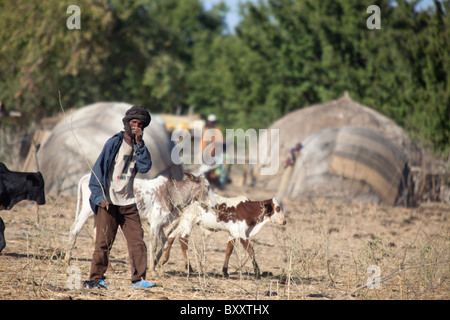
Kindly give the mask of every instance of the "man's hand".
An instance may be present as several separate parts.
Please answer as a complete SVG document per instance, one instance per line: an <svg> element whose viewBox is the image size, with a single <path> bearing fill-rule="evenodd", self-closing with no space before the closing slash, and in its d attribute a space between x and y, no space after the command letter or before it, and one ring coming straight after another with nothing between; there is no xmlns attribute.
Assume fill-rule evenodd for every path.
<svg viewBox="0 0 450 320"><path fill-rule="evenodd" d="M109 202L106 200L102 200L100 203L100 207L108 209L109 207Z"/></svg>
<svg viewBox="0 0 450 320"><path fill-rule="evenodd" d="M140 143L142 141L143 133L142 129L138 127L134 127L136 128L132 128L132 132L135 136L135 139L136 143Z"/></svg>
<svg viewBox="0 0 450 320"><path fill-rule="evenodd" d="M142 141L143 131L143 124L141 120L137 119L131 119L129 123L130 125L132 134L134 134L135 138L135 143L139 143Z"/></svg>

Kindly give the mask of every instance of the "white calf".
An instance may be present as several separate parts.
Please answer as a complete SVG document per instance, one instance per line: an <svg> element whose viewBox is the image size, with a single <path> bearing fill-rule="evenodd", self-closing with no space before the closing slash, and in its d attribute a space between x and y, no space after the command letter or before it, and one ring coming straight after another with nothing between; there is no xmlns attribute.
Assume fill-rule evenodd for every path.
<svg viewBox="0 0 450 320"><path fill-rule="evenodd" d="M203 228L212 231L225 231L229 233L229 239L224 263L222 271L225 277L228 277L228 263L234 246L235 240L239 239L246 250L251 257L256 278L260 278L260 271L255 259L254 251L248 239L257 234L266 223L270 221L283 225L287 224L286 223L281 203L275 198L262 201L251 201L244 197L240 198L229 199L218 197L217 200L218 204L212 207L196 201L186 207L181 216L177 227L169 234L168 239L169 245L164 254L162 261L162 265L169 259L170 251L172 245L175 237L179 236L185 243L182 247L184 257L187 258L186 252L187 246L187 239L195 225L198 224Z"/></svg>

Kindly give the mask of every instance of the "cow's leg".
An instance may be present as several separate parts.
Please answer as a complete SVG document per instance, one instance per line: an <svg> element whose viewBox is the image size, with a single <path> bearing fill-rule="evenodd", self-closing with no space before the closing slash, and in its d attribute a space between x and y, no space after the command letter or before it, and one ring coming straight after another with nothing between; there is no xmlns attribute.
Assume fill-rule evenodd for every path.
<svg viewBox="0 0 450 320"><path fill-rule="evenodd" d="M177 226L173 221L168 229L167 246L166 246L162 257L160 261L160 265L164 265L168 260L170 256L170 252L174 241L177 236L179 236L179 228L181 227Z"/></svg>
<svg viewBox="0 0 450 320"><path fill-rule="evenodd" d="M88 218L93 214L91 210L87 211L83 211L78 215L77 216L75 221L71 228L69 233L69 237L65 258L66 263L70 263L72 251L75 244L77 238ZM95 236L94 234L94 238L95 240Z"/></svg>
<svg viewBox="0 0 450 320"><path fill-rule="evenodd" d="M151 224L149 220L150 229L149 227L149 246L148 251L149 257L148 261L149 265L149 271L153 274L156 270L156 262L155 251L157 248L159 234L158 229L155 225L156 224Z"/></svg>
<svg viewBox="0 0 450 320"><path fill-rule="evenodd" d="M185 259L185 268L188 269L189 273L193 273L194 271L191 266L188 257L187 253L188 247L188 235L187 235L182 238L179 239L180 245L184 259Z"/></svg>
<svg viewBox="0 0 450 320"><path fill-rule="evenodd" d="M168 240L168 245L165 251L160 262L161 265L164 265L168 260L170 255L170 251L172 246L175 239L175 237L169 237Z"/></svg>
<svg viewBox="0 0 450 320"><path fill-rule="evenodd" d="M168 240L165 234L163 229L161 228L157 239L158 243L157 251L155 261L155 263L159 263L165 249L167 248L168 244Z"/></svg>
<svg viewBox="0 0 450 320"><path fill-rule="evenodd" d="M5 229L5 225L1 217L0 218L0 254L4 248L5 248L6 244L4 233Z"/></svg>
<svg viewBox="0 0 450 320"><path fill-rule="evenodd" d="M228 270L228 266L229 260L234 248L235 242L234 238L233 240L229 240L227 246L225 258L222 271L223 271L223 275L227 278L229 277Z"/></svg>
<svg viewBox="0 0 450 320"><path fill-rule="evenodd" d="M249 240L245 240L241 238L240 241L243 246L247 251L249 255L252 260L252 262L255 274L255 276L258 280L260 277L260 270L257 264L255 257L254 251L252 245L251 245Z"/></svg>

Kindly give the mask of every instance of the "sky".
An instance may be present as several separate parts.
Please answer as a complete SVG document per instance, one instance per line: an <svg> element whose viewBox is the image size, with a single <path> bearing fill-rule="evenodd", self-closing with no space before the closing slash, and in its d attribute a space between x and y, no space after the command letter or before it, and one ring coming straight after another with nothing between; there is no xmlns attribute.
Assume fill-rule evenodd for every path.
<svg viewBox="0 0 450 320"><path fill-rule="evenodd" d="M257 4L258 0L223 0L229 9L226 18L226 22L230 31L233 31L235 27L240 21L239 12L239 3L252 2ZM215 5L222 1L220 0L202 0L206 10L210 9ZM418 5L418 9L426 8L433 5L433 0L422 0Z"/></svg>
<svg viewBox="0 0 450 320"><path fill-rule="evenodd" d="M223 2L226 4L229 9L229 10L226 17L226 22L230 31L233 31L235 27L239 23L240 19L239 14L239 3L252 2L257 4L258 0L224 0ZM221 2L223 0L202 0L203 3L206 10L210 9L215 5Z"/></svg>

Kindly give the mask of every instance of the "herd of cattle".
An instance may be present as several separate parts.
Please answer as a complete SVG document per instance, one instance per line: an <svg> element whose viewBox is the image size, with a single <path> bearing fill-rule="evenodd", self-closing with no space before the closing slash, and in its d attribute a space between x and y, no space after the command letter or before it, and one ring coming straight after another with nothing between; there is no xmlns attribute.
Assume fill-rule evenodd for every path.
<svg viewBox="0 0 450 320"><path fill-rule="evenodd" d="M286 224L282 204L275 198L262 201L252 201L243 196L232 198L223 197L214 193L207 180L201 175L197 176L186 172L183 180L177 181L162 176L152 179L135 179L134 189L135 199L141 218L149 223L149 242L148 246L150 270L154 271L158 263L162 265L168 261L171 247L174 241L178 236L187 268L191 268L188 261L187 252L188 238L194 226L198 225L205 230L214 231L224 231L228 233L229 237L223 269L224 276L228 277L228 262L237 239L247 251L253 263L255 277L260 278L260 273L249 238L256 235L267 222L272 222L282 225ZM23 200L35 201L38 205L45 205L44 180L41 173L17 172L10 171L4 164L0 162L0 210L10 210L14 205ZM88 218L94 215L89 204L90 191L88 185L90 173L81 178L79 183L75 221L69 232L69 238L65 260L70 263L73 248L78 235ZM4 248L6 244L4 233L5 225L0 217L0 253Z"/></svg>

